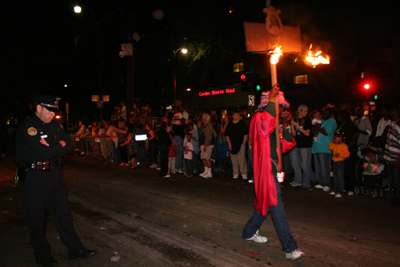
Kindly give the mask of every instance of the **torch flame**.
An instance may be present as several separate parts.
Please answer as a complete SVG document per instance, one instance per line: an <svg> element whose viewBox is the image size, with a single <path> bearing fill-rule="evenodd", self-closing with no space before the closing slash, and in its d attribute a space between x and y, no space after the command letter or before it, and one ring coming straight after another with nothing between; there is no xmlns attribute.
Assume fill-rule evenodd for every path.
<svg viewBox="0 0 400 267"><path fill-rule="evenodd" d="M306 61L309 61L313 66L314 67L319 64L330 64L330 59L329 55L327 55L324 57L320 54L322 54L322 51L318 51L317 53L313 54L312 50L311 52L312 45L311 43L309 48L308 55L306 58Z"/></svg>
<svg viewBox="0 0 400 267"><path fill-rule="evenodd" d="M281 46L277 47L274 51L270 52L271 54L270 63L273 64L277 64L279 62L279 58L282 54Z"/></svg>

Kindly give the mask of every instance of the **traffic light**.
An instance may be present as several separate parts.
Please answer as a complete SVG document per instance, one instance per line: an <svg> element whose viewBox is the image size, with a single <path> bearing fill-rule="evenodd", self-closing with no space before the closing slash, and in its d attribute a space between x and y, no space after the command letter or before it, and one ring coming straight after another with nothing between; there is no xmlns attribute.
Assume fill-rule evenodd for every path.
<svg viewBox="0 0 400 267"><path fill-rule="evenodd" d="M368 83L364 84L363 88L367 90L369 90L371 86L369 85L371 84Z"/></svg>
<svg viewBox="0 0 400 267"><path fill-rule="evenodd" d="M376 101L378 99L378 95L375 95L374 98Z"/></svg>
<svg viewBox="0 0 400 267"><path fill-rule="evenodd" d="M247 91L248 89L248 84L249 80L248 82L249 79L246 74L244 74L244 73L240 75L241 85L241 90L243 91Z"/></svg>
<svg viewBox="0 0 400 267"><path fill-rule="evenodd" d="M258 83L256 86L256 90L259 91L261 90L261 87Z"/></svg>

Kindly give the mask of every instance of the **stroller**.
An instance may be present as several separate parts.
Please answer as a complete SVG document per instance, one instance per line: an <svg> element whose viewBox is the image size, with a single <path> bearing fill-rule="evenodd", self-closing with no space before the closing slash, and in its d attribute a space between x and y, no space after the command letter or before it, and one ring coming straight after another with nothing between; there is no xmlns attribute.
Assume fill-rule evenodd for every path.
<svg viewBox="0 0 400 267"><path fill-rule="evenodd" d="M355 190L355 195L363 195L367 193L367 192L371 192L374 198L383 198L385 193L385 188L387 183L385 169L385 164L383 158L383 153L381 150L371 147L370 147L361 151L363 158L358 161L357 167L357 171L356 176L357 180Z"/></svg>
<svg viewBox="0 0 400 267"><path fill-rule="evenodd" d="M218 154L211 159L212 162L215 163L215 171L218 172L231 172L232 170L232 166L230 158L229 148L227 142L216 142L217 144Z"/></svg>

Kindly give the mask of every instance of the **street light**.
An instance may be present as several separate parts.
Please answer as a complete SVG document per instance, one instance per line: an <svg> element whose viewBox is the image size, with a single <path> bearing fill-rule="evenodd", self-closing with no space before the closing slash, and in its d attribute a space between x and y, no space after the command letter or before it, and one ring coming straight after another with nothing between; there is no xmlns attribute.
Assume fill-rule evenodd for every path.
<svg viewBox="0 0 400 267"><path fill-rule="evenodd" d="M82 9L80 6L75 6L74 8L74 12L78 14L81 13Z"/></svg>
<svg viewBox="0 0 400 267"><path fill-rule="evenodd" d="M100 41L99 28L97 19L94 13L89 7L85 6L80 6L78 5L74 7L74 12L79 15L82 11L82 7L83 7L89 11L93 17L95 22L96 29L97 35L97 46L98 52L97 50L98 64L98 74L100 90L99 95L99 99L102 103L103 101L103 88L102 69L102 65L101 52ZM100 119L103 119L103 107L101 104L100 109Z"/></svg>
<svg viewBox="0 0 400 267"><path fill-rule="evenodd" d="M175 62L175 57L178 51L181 51L182 54L186 54L188 52L187 48L179 48L175 50L172 50L172 54L170 62L171 62L172 68L173 87L174 91L174 103L176 102L177 98L176 81Z"/></svg>

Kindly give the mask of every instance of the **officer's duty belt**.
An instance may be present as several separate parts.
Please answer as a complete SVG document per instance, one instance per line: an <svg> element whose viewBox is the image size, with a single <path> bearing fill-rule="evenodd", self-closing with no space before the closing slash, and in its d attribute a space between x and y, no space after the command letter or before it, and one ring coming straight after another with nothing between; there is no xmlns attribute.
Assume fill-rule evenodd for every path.
<svg viewBox="0 0 400 267"><path fill-rule="evenodd" d="M45 161L43 162L36 162L31 164L30 167L30 168L35 170L38 171L49 171L57 166L58 166L58 161Z"/></svg>

